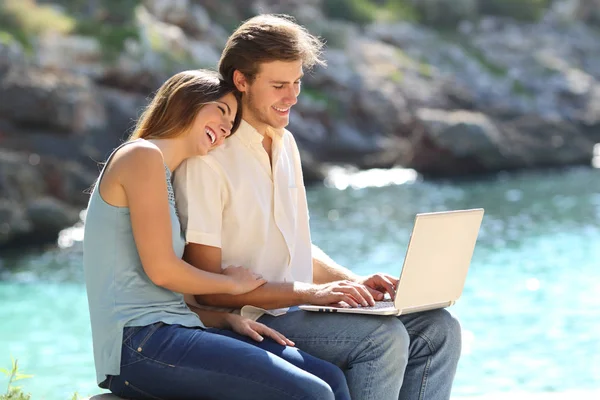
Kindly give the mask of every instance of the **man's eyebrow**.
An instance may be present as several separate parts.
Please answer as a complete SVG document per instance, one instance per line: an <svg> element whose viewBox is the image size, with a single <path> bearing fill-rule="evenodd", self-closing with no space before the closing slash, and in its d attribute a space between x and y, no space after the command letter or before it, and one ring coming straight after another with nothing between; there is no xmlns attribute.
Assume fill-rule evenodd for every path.
<svg viewBox="0 0 600 400"><path fill-rule="evenodd" d="M287 84L288 82L289 81L273 80L269 82L272 84ZM297 78L294 82L301 80L304 76L304 74L301 75L301 76Z"/></svg>

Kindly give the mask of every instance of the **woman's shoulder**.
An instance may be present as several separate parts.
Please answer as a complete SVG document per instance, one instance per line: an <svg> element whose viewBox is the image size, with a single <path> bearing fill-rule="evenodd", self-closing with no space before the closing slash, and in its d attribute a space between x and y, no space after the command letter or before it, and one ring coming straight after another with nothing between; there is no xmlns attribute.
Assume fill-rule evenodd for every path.
<svg viewBox="0 0 600 400"><path fill-rule="evenodd" d="M123 146L116 151L111 162L113 169L131 172L143 171L147 172L160 166L162 168L164 164L163 156L159 148L151 142L146 140L137 140Z"/></svg>

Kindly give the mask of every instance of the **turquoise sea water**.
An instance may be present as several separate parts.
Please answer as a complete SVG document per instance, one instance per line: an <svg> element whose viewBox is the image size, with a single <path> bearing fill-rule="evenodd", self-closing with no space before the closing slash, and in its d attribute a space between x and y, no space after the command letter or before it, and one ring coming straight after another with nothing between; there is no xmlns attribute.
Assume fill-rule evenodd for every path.
<svg viewBox="0 0 600 400"><path fill-rule="evenodd" d="M423 182L404 170L377 171L355 174L340 173L326 186L310 188L309 195L313 241L339 262L362 274L380 271L399 274L415 212L484 207L486 212L462 299L450 309L460 318L463 328L463 353L453 391L454 395L472 395L512 391L537 393L600 389L600 343L597 336L600 331L600 169L572 169L565 171L505 175L479 182ZM18 382L37 399L68 399L76 391L83 395L100 393L95 386L88 313L81 268L80 231L76 228L64 233L60 241L62 248L52 248L23 255L3 254L0 258L0 367L9 367L11 355L18 358L23 372L36 375L31 379ZM0 394L7 380L0 377Z"/></svg>

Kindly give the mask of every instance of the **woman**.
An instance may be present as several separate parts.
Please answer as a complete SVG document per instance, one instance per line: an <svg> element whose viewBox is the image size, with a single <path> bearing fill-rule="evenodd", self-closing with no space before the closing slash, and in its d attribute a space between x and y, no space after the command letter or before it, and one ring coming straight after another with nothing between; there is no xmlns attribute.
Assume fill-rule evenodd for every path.
<svg viewBox="0 0 600 400"><path fill-rule="evenodd" d="M170 179L171 173L185 158L205 154L220 143L239 126L241 107L232 88L208 71L187 71L175 75L162 85L140 119L129 141L115 150L108 159L91 194L85 224L84 261L98 385L120 396L135 399L273 399L291 398L314 399L349 399L344 373L333 365L301 352L287 338L259 323L231 314L188 309L181 293L199 294L222 293L239 294L251 291L266 282L243 267L227 267L222 274L212 274L195 268L181 259L185 244L177 216ZM263 335L273 339L262 341Z"/></svg>

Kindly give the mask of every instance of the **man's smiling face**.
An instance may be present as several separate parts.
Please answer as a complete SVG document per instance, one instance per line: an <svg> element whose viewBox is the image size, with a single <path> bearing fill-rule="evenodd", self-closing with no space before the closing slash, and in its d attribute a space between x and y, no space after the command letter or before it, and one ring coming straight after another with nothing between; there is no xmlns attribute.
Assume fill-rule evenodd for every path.
<svg viewBox="0 0 600 400"><path fill-rule="evenodd" d="M243 76L236 83L239 89L244 93L243 100L243 118L260 132L264 132L264 127L269 126L278 129L283 128L289 124L289 116L291 107L297 103L297 98L301 89L301 79L303 75L303 65L301 60L288 62L284 61L274 61L261 64L257 74L252 82L247 81Z"/></svg>

